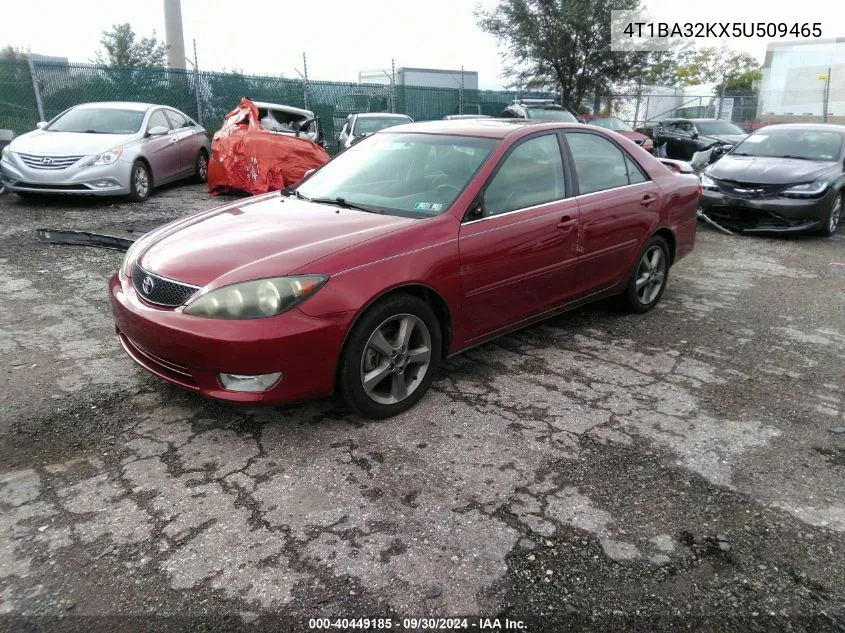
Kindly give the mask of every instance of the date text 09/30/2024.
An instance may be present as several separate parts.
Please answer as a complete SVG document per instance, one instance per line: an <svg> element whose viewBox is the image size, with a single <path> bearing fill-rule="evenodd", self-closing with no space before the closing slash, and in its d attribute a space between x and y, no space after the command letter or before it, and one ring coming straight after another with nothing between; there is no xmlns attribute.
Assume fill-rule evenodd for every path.
<svg viewBox="0 0 845 633"><path fill-rule="evenodd" d="M383 618L313 618L309 620L309 630L331 630L335 629L346 630L354 629L363 630L429 631L448 630L471 630L484 631L527 630L525 624L522 620L506 618L405 618L401 619Z"/></svg>

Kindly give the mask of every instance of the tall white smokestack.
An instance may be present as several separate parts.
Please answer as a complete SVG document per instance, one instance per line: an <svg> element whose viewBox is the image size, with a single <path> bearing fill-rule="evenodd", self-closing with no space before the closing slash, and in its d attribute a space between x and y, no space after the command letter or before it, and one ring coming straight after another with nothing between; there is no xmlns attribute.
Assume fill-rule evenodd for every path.
<svg viewBox="0 0 845 633"><path fill-rule="evenodd" d="M168 44L167 57L167 64L169 68L186 69L186 61L182 23L181 6L181 0L164 0L165 34L167 46Z"/></svg>

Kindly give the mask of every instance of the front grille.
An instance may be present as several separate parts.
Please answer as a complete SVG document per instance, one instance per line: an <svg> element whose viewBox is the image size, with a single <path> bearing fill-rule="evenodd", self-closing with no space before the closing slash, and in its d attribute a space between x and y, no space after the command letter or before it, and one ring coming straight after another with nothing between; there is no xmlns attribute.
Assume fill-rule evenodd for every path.
<svg viewBox="0 0 845 633"><path fill-rule="evenodd" d="M33 183L19 182L14 186L30 189L37 189L47 191L92 191L92 189L84 185L80 184L55 185L51 184Z"/></svg>
<svg viewBox="0 0 845 633"><path fill-rule="evenodd" d="M133 284L139 295L146 301L152 304L169 307L176 307L183 304L200 289L200 287L178 282L156 275L144 270L136 263L133 268Z"/></svg>
<svg viewBox="0 0 845 633"><path fill-rule="evenodd" d="M737 197L744 198L759 198L772 197L776 195L786 187L781 184L763 184L749 183L727 180L716 180L717 184L721 192Z"/></svg>
<svg viewBox="0 0 845 633"><path fill-rule="evenodd" d="M85 157L83 156L59 156L37 155L22 153L16 153L25 165L33 169L54 170L61 170L69 167Z"/></svg>

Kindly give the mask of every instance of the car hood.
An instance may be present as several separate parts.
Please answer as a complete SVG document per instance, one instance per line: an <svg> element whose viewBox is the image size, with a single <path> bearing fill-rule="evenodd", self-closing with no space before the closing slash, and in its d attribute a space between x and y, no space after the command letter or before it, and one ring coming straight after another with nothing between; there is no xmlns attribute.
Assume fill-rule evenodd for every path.
<svg viewBox="0 0 845 633"><path fill-rule="evenodd" d="M86 156L100 154L117 146L125 144L135 139L135 134L126 135L61 132L53 132L45 130L37 130L23 135L13 140L9 146L11 151L39 155L62 156Z"/></svg>
<svg viewBox="0 0 845 633"><path fill-rule="evenodd" d="M271 194L245 203L223 206L168 225L155 238L153 244L142 253L139 262L144 269L167 278L199 286L211 285L218 286L247 280L288 274L330 254L407 226L413 219L338 208ZM315 274L330 274L337 271L313 270Z"/></svg>
<svg viewBox="0 0 845 633"><path fill-rule="evenodd" d="M745 139L748 136L744 134L738 135L733 135L729 134L719 135L707 134L709 135L702 135L699 139L705 142L719 142L729 144L736 144Z"/></svg>
<svg viewBox="0 0 845 633"><path fill-rule="evenodd" d="M837 168L838 163L769 157L755 157L733 156L728 154L708 169L707 173L715 178L755 184L783 184L809 182L814 180Z"/></svg>

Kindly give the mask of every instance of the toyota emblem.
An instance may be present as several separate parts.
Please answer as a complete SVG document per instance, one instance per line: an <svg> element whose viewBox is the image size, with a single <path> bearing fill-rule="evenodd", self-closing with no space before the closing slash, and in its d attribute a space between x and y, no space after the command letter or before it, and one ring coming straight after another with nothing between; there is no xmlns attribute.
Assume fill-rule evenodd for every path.
<svg viewBox="0 0 845 633"><path fill-rule="evenodd" d="M153 291L155 283L151 276L147 276L143 281L142 285L142 289L145 294L148 295Z"/></svg>

